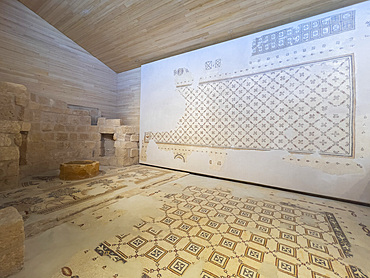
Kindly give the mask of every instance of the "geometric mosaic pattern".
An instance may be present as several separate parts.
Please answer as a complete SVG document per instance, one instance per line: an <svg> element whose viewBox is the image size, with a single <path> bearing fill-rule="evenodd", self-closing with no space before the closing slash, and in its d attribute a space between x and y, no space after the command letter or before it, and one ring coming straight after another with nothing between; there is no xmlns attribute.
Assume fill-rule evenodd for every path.
<svg viewBox="0 0 370 278"><path fill-rule="evenodd" d="M177 85L177 91L185 98L186 106L184 114L179 121L176 129L164 132L145 132L144 143L148 143L150 139L159 144L172 144L237 149L266 150L286 150L291 152L306 153L318 152L322 155L332 155L349 157L353 156L353 133L354 99L352 54L325 60L300 64L288 67L242 76L211 81L200 82L197 88L187 85Z"/></svg>
<svg viewBox="0 0 370 278"><path fill-rule="evenodd" d="M266 276L258 271L263 263L267 263L275 268L277 277L344 277L367 278L358 267L348 264L344 259L351 256L350 244L333 213L315 211L289 204L253 198L240 198L220 189L211 189L189 186L182 193L174 194L156 192L165 202L162 208L163 215L157 218L142 220L134 226L136 232L118 235L113 239L100 244L94 249L99 256L107 256L118 264L138 259L144 267L143 277L149 278L158 277L175 277L186 275L191 266L198 261L205 261L200 278L229 277L256 278ZM281 217L289 214L291 218ZM262 220L261 216L267 219Z"/></svg>
<svg viewBox="0 0 370 278"><path fill-rule="evenodd" d="M346 12L323 18L297 25L297 26L288 28L268 34L262 36L254 39L252 46L252 55L256 55L273 51L308 42L314 40L338 34L355 29L355 10Z"/></svg>

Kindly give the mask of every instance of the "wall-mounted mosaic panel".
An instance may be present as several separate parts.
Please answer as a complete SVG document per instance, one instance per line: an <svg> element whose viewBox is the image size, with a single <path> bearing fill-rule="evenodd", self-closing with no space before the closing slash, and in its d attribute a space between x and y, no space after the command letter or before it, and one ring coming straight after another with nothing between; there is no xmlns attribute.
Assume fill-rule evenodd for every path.
<svg viewBox="0 0 370 278"><path fill-rule="evenodd" d="M370 149L366 143L370 141L369 128L370 95L368 81L370 58L367 50L370 43L370 26L367 19L370 15L370 3L366 2L265 31L142 66L141 121L141 163L161 166L313 193L366 202L370 202L370 189L368 183L370 164Z"/></svg>

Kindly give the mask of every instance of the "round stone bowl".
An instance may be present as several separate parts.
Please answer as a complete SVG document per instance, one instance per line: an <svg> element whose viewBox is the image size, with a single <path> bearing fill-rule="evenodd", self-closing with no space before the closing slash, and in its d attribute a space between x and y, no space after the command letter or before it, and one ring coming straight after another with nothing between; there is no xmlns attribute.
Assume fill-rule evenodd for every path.
<svg viewBox="0 0 370 278"><path fill-rule="evenodd" d="M72 161L65 163L60 164L60 173L59 178L63 180L77 180L89 178L97 176L99 173L99 161L85 160L83 161Z"/></svg>

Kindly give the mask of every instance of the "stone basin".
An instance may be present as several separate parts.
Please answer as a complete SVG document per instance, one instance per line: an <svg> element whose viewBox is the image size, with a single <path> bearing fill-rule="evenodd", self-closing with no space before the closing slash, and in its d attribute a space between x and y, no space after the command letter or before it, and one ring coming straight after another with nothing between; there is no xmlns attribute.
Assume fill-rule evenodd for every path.
<svg viewBox="0 0 370 278"><path fill-rule="evenodd" d="M59 178L63 180L77 180L89 178L97 176L99 173L99 163L98 161L88 160L84 160L82 161L71 161L66 163L62 163L60 166L60 173Z"/></svg>

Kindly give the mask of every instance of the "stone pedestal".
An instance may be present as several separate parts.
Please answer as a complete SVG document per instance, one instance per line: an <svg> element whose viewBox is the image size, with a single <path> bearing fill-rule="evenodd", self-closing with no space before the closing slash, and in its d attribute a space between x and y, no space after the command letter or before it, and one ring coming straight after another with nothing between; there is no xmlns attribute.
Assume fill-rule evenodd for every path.
<svg viewBox="0 0 370 278"><path fill-rule="evenodd" d="M66 163L62 163L60 166L60 179L65 180L76 180L89 178L97 176L99 173L99 161L85 160L83 161L73 161Z"/></svg>
<svg viewBox="0 0 370 278"><path fill-rule="evenodd" d="M14 207L8 207L0 210L0 277L6 277L19 271L23 267L24 257L24 251L25 247L24 244L25 238L24 229L24 225L22 217Z"/></svg>

